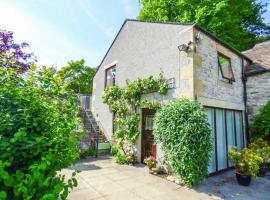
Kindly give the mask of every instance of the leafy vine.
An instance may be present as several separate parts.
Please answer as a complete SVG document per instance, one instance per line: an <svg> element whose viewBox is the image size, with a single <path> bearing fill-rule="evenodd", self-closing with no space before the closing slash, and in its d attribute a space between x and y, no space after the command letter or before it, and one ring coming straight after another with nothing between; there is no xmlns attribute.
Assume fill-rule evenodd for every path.
<svg viewBox="0 0 270 200"><path fill-rule="evenodd" d="M120 163L131 163L135 161L136 157L135 143L140 133L139 128L140 117L139 112L140 108L159 109L159 103L155 101L150 101L145 98L144 95L155 92L157 92L162 95L166 95L168 91L168 84L161 72L158 77L149 76L145 78L139 78L132 82L126 80L126 86L122 88L116 85L115 86L107 87L103 96L103 103L109 105L111 110L115 115L114 124L115 122L115 130L113 136L116 141L116 147L118 151L118 155L121 157L126 157L125 162Z"/></svg>

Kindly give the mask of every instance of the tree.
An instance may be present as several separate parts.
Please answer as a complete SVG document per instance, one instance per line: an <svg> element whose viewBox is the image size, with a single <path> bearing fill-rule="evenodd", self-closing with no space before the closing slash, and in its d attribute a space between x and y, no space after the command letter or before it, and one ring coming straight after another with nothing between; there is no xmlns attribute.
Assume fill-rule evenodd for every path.
<svg viewBox="0 0 270 200"><path fill-rule="evenodd" d="M95 68L91 68L85 65L85 61L86 60L82 59L81 60L73 61L68 62L68 65L61 68L57 73L60 78L61 76L62 82L63 80L65 90L71 92L69 93L91 94L92 92L92 88L93 78L96 70Z"/></svg>
<svg viewBox="0 0 270 200"><path fill-rule="evenodd" d="M226 42L239 50L243 50L251 48L256 43L270 38L270 25L263 22L262 14L267 11L265 9L267 5L255 0L177 0L139 0L141 8L138 18L142 20L149 20L165 22L194 22L201 26Z"/></svg>
<svg viewBox="0 0 270 200"><path fill-rule="evenodd" d="M75 162L79 155L76 147L77 141L77 135L73 133L77 125L76 99L70 96L63 96L63 94L58 92L59 86L54 79L56 71L51 68L44 67L41 69L32 69L23 78L19 76L14 76L14 70L10 69L0 70L0 199L14 199L18 200L25 199L66 199L69 189L74 187L78 184L73 174L69 180L64 181L64 176L58 173L60 170L66 168Z"/></svg>
<svg viewBox="0 0 270 200"><path fill-rule="evenodd" d="M14 43L13 34L12 32L3 30L0 30L0 67L7 69L10 68L14 69L17 73L22 73L30 69L31 64L32 65L36 62L36 58L34 57L33 53L29 53L25 51L25 48L29 46L30 45L24 42L20 44Z"/></svg>

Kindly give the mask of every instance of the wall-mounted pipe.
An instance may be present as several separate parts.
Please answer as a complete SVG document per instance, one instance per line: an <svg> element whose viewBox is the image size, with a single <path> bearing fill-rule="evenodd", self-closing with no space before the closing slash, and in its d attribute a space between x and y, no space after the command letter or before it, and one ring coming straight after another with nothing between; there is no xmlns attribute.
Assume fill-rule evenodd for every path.
<svg viewBox="0 0 270 200"><path fill-rule="evenodd" d="M243 97L245 112L244 110L245 125L246 129L245 133L246 131L246 136L247 144L251 143L250 142L249 126L248 115L247 98L247 89L246 85L247 81L246 70L245 66L244 59L245 58L241 57L242 70L242 74L243 90Z"/></svg>

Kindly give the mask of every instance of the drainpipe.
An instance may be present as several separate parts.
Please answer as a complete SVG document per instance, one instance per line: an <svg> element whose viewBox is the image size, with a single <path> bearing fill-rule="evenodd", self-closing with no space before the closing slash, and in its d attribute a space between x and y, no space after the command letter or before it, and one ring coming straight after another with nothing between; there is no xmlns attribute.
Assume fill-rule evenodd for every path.
<svg viewBox="0 0 270 200"><path fill-rule="evenodd" d="M245 111L244 112L245 123L246 131L246 136L247 144L251 143L250 142L249 129L248 114L247 110L248 112L247 103L247 89L246 85L247 79L245 68L244 62L244 58L242 56L241 60L242 66L242 74L243 90L243 98Z"/></svg>

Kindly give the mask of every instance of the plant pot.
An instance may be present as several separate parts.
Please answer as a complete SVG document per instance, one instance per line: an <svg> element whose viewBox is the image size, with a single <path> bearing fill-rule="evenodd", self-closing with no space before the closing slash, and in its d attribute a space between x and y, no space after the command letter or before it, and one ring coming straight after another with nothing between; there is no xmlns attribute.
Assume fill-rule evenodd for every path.
<svg viewBox="0 0 270 200"><path fill-rule="evenodd" d="M244 175L238 172L236 172L236 178L239 185L245 186L249 186L249 185L251 181L251 177L249 176Z"/></svg>
<svg viewBox="0 0 270 200"><path fill-rule="evenodd" d="M268 168L265 167L260 167L259 171L257 175L260 177L264 177L266 173L266 169Z"/></svg>

